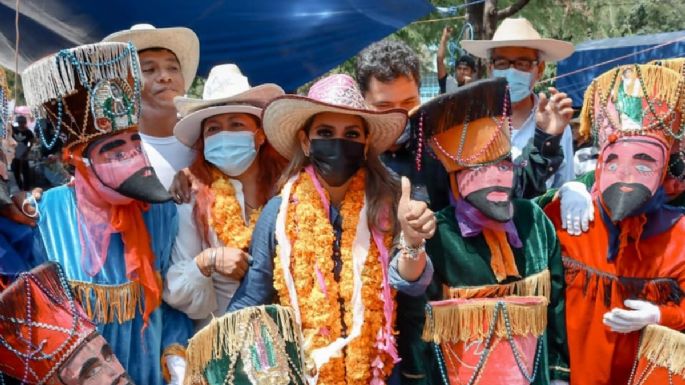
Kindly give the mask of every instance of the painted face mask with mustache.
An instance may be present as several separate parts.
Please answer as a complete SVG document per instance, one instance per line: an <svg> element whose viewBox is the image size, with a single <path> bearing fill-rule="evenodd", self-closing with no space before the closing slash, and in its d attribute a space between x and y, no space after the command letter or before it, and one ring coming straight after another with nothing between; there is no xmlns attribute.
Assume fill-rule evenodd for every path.
<svg viewBox="0 0 685 385"><path fill-rule="evenodd" d="M489 218L499 222L508 222L513 216L512 194L513 184L513 163L509 160L504 160L495 164L481 167L466 169L458 172L456 176L458 189L461 196L470 204L480 210L483 214Z"/></svg>
<svg viewBox="0 0 685 385"><path fill-rule="evenodd" d="M612 221L617 222L636 213L654 194L662 182L666 158L666 148L661 142L653 138L641 137L631 137L622 139L605 147L601 155L602 163L598 180L598 187L600 194L600 198Z"/></svg>
<svg viewBox="0 0 685 385"><path fill-rule="evenodd" d="M76 350L71 356L62 366L59 372L59 378L62 383L68 385L131 385L133 383L120 363L103 337L95 333Z"/></svg>
<svg viewBox="0 0 685 385"><path fill-rule="evenodd" d="M103 185L127 197L137 200L150 203L159 203L169 201L171 197L167 190L162 185L142 150L140 137L135 131L125 131L114 135L108 136L89 145L85 152L94 173Z"/></svg>

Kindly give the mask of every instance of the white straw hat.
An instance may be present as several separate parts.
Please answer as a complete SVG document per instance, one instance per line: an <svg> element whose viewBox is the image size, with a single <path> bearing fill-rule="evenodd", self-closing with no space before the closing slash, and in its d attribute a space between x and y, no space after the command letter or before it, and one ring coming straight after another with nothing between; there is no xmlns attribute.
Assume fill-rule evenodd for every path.
<svg viewBox="0 0 685 385"><path fill-rule="evenodd" d="M574 47L572 43L560 40L542 38L538 32L528 20L524 18L506 18L497 29L494 34L492 40L462 40L460 43L463 48L473 55L482 58L489 58L490 50L501 47L523 47L535 49L540 52L540 60L545 61L559 61L571 55L574 51Z"/></svg>
<svg viewBox="0 0 685 385"><path fill-rule="evenodd" d="M296 134L302 128L309 118L319 113L328 112L357 115L363 118L367 123L369 131L368 143L370 152L374 154L380 154L391 147L406 126L407 118L406 111L399 109L384 111L371 111L363 98L356 82L349 75L337 74L325 78L315 83L310 89L307 97L292 95L287 95L277 98L267 105L263 112L262 123L267 138L274 148L284 157L291 159L297 150L299 145Z"/></svg>
<svg viewBox="0 0 685 385"><path fill-rule="evenodd" d="M212 116L228 113L246 113L261 118L262 110L267 103L275 98L284 94L282 88L274 84L265 84L251 88L247 79L235 64L223 64L212 68L205 84L202 99L179 97L174 97L174 102L178 111L182 118L176 125L174 129L174 134L180 142L188 146L193 146L200 136L202 121Z"/></svg>
<svg viewBox="0 0 685 385"><path fill-rule="evenodd" d="M192 84L196 74L199 62L200 48L198 36L191 29L183 27L163 28L156 28L152 25L148 24L136 24L129 29L113 33L103 39L104 42L122 42L126 43L130 41L134 44L138 52L151 48L162 48L167 49L175 54L180 64L186 88L186 93Z"/></svg>

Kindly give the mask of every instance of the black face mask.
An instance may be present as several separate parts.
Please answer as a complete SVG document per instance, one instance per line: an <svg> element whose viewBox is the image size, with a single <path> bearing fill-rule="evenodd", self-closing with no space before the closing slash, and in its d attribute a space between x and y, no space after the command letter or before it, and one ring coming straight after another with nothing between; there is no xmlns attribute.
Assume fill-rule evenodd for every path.
<svg viewBox="0 0 685 385"><path fill-rule="evenodd" d="M359 169L365 163L365 144L343 139L315 139L311 141L309 158L317 172L329 186L338 187L347 182Z"/></svg>
<svg viewBox="0 0 685 385"><path fill-rule="evenodd" d="M513 212L511 200L512 189L499 186L495 186L477 190L469 194L464 199L473 206L481 211L487 217L499 222L508 222L513 216ZM510 196L507 200L494 202L487 199L488 194L493 192L502 192L506 193Z"/></svg>
<svg viewBox="0 0 685 385"><path fill-rule="evenodd" d="M172 198L169 192L166 190L157 177L152 167L146 167L136 172L125 180L119 187L114 190L123 195L143 202L152 203L163 203L171 200Z"/></svg>
<svg viewBox="0 0 685 385"><path fill-rule="evenodd" d="M645 186L641 184L631 183L615 183L608 187L602 194L602 198L609 212L612 221L617 222L622 220L629 216L638 209L651 198L652 194L650 190ZM621 191L621 187L633 188L630 192Z"/></svg>

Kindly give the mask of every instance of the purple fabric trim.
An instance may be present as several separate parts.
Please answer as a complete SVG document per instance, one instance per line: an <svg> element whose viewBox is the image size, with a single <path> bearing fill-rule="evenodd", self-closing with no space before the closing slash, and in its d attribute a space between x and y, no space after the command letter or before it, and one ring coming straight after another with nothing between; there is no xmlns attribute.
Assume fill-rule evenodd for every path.
<svg viewBox="0 0 685 385"><path fill-rule="evenodd" d="M456 199L453 193L450 193L450 202L455 210L455 217L460 229L461 233L464 237L473 237L481 234L483 228L487 228L493 230L505 231L510 245L516 248L522 248L522 243L520 239L516 228L512 220L503 223L491 219L487 217L479 210L470 204L464 198Z"/></svg>

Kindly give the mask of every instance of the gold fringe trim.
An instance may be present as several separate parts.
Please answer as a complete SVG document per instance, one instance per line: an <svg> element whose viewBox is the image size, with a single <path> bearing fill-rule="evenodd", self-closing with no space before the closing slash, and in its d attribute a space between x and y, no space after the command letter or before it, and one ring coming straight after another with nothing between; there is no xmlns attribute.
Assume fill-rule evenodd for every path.
<svg viewBox="0 0 685 385"><path fill-rule="evenodd" d="M620 66L606 72L594 79L586 91L584 97L583 105L581 110L579 134L584 138L589 138L594 122L594 109L597 99L603 99L607 97L615 98L621 85L621 73L627 69L639 67L642 76L639 80L650 95L644 95L650 99L656 99L666 103L677 112L681 111L683 84L685 80L680 74L666 67L646 64L647 65L628 65Z"/></svg>
<svg viewBox="0 0 685 385"><path fill-rule="evenodd" d="M545 297L549 301L551 293L551 278L549 270L546 269L538 273L529 276L521 280L506 284L499 284L465 287L450 287L443 284L443 298L448 299L460 299L487 298L511 296L540 296Z"/></svg>
<svg viewBox="0 0 685 385"><path fill-rule="evenodd" d="M662 59L654 60L648 63L647 64L665 67L677 72L684 76L685 76L685 58L672 58L668 59Z"/></svg>
<svg viewBox="0 0 685 385"><path fill-rule="evenodd" d="M685 335L675 330L659 325L648 325L643 332L638 357L645 358L658 366L663 367L680 376L685 376Z"/></svg>
<svg viewBox="0 0 685 385"><path fill-rule="evenodd" d="M200 330L190 339L186 350L187 364L184 384L189 385L201 383L204 376L204 371L209 362L226 356L230 357L234 354L238 354L245 343L245 326L254 318L271 317L268 313L265 306L258 306L243 309L212 320L209 325ZM279 332L284 341L301 345L301 335L291 308L273 305L277 310L277 317L274 321L278 327Z"/></svg>
<svg viewBox="0 0 685 385"><path fill-rule="evenodd" d="M497 303L504 302L510 323L511 331L514 336L532 335L539 336L545 331L547 324L547 306L548 302L545 297L507 297L485 300L481 299L465 301L459 304L432 307L432 317L427 313L422 337L423 341L438 343L445 341L454 343L487 338L489 330L489 326L494 316ZM503 311L500 311L493 334L499 338L506 338L507 332ZM519 300L523 298L527 299L534 303L526 304L510 301L514 299Z"/></svg>
<svg viewBox="0 0 685 385"><path fill-rule="evenodd" d="M130 282L120 285L101 285L88 282L76 281L70 281L70 285L76 297L91 320L100 324L108 324L113 322L122 323L134 319L138 312L142 313L143 309L142 297L143 299L142 289L139 283L135 282Z"/></svg>
<svg viewBox="0 0 685 385"><path fill-rule="evenodd" d="M171 376L165 359L169 356L174 355L181 357L185 359L186 357L186 349L179 344L172 344L165 348L160 359L161 366L163 378L167 384L171 382Z"/></svg>

